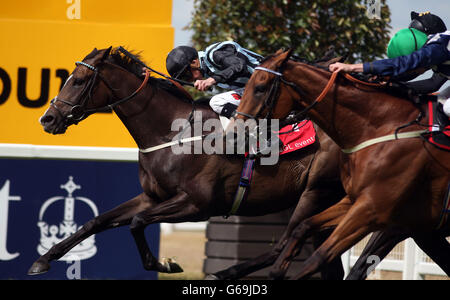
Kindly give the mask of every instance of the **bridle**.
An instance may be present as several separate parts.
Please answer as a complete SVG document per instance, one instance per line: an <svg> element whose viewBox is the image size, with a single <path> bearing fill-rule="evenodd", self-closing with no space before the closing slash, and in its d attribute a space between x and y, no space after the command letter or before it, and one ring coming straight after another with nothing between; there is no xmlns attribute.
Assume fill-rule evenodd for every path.
<svg viewBox="0 0 450 300"><path fill-rule="evenodd" d="M233 115L234 118L237 115L241 115L254 120L258 120L264 110L268 107L268 111L266 115L263 119L270 119L271 115L279 97L280 90L279 87L281 81L284 81L282 73L266 68L258 66L254 70L260 70L276 75L275 79L265 100L262 107L259 110L254 116L246 113L240 112L236 110Z"/></svg>
<svg viewBox="0 0 450 300"><path fill-rule="evenodd" d="M113 110L117 106L135 97L146 85L150 76L150 71L146 69L146 75L141 85L133 93L126 97L121 99L115 94L115 90L101 74L98 68L85 62L76 61L78 62L74 63L78 66L83 66L91 70L94 74L89 80L80 94L81 104L74 104L66 100L56 97L52 99L50 103L64 119L65 128L73 124L77 124L91 114L99 112L108 112ZM98 77L107 87L111 92L113 97L118 100L110 104L98 108L88 109L86 107L88 102L92 97L93 89L97 82ZM71 107L71 113L65 116L55 104L58 101ZM119 67L112 64L112 66Z"/></svg>

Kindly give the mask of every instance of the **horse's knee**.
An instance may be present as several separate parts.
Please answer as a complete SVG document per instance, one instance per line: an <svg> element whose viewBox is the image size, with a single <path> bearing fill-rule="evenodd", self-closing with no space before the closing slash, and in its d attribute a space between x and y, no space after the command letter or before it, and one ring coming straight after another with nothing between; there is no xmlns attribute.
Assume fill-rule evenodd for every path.
<svg viewBox="0 0 450 300"><path fill-rule="evenodd" d="M141 216L138 215L134 216L131 222L130 227L131 232L135 232L141 230L145 228L146 224L145 220L141 217Z"/></svg>
<svg viewBox="0 0 450 300"><path fill-rule="evenodd" d="M304 237L309 234L310 234L312 227L310 223L306 220L299 224L293 231L291 235L291 237L298 239Z"/></svg>
<svg viewBox="0 0 450 300"><path fill-rule="evenodd" d="M87 232L89 232L93 231L97 228L98 228L100 222L99 221L98 217L94 217L96 218L90 220L84 224L82 228Z"/></svg>

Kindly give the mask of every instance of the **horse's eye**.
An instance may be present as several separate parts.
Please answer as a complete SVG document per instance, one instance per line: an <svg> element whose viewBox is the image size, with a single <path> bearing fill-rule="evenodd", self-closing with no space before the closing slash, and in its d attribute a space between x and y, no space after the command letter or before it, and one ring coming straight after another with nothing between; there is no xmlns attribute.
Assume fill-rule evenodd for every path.
<svg viewBox="0 0 450 300"><path fill-rule="evenodd" d="M257 93L265 93L267 89L266 86L267 85L258 85L254 88L254 92Z"/></svg>
<svg viewBox="0 0 450 300"><path fill-rule="evenodd" d="M78 78L74 78L74 84L75 86L79 86L83 84L84 83L84 79Z"/></svg>

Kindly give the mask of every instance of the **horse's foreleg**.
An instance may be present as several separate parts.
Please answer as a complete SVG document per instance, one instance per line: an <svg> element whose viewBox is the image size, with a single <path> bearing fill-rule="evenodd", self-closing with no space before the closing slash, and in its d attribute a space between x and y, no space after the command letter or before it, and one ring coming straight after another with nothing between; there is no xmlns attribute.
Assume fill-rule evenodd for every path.
<svg viewBox="0 0 450 300"><path fill-rule="evenodd" d="M144 234L144 231L147 226L153 223L175 223L191 221L202 221L206 218L201 218L199 209L194 205L187 194L183 192L147 210L140 213L133 217L130 227L131 232L134 238L143 263L144 269L167 273L174 273L183 272L182 268L177 263L169 261L161 263L153 255L150 250Z"/></svg>
<svg viewBox="0 0 450 300"><path fill-rule="evenodd" d="M224 270L222 270L213 274L210 274L205 277L206 280L234 280L239 279L247 275L257 271L273 264L279 255L285 244L290 233L284 231L283 235L271 251L264 253L253 259L244 262L239 264L234 265Z"/></svg>
<svg viewBox="0 0 450 300"><path fill-rule="evenodd" d="M334 259L339 256L359 241L368 234L376 229L376 217L374 212L371 207L365 199L358 199L355 204L353 204L345 215L341 220L336 228L325 242L301 265L299 273L293 279L303 279L310 276L321 269L324 265L329 263Z"/></svg>
<svg viewBox="0 0 450 300"><path fill-rule="evenodd" d="M371 265L369 262L370 257L375 255L378 259L379 262L386 257L393 248L400 242L409 236L403 231L393 229L389 229L389 230L374 232L357 261L346 278L346 280L364 280L368 275L367 271Z"/></svg>
<svg viewBox="0 0 450 300"><path fill-rule="evenodd" d="M437 233L431 234L419 234L412 236L417 244L435 263L439 265L444 272L450 277L450 244L445 237Z"/></svg>
<svg viewBox="0 0 450 300"><path fill-rule="evenodd" d="M50 269L50 262L58 259L62 257L71 250L71 249L90 236L108 229L130 224L134 215L152 205L152 200L144 194L142 194L128 201L105 213L98 216L84 224L79 230L69 237L54 246L45 254L38 259L31 267L28 272L29 275L34 275L44 273Z"/></svg>
<svg viewBox="0 0 450 300"><path fill-rule="evenodd" d="M227 280L238 279L271 265L274 263L287 243L288 239L294 230L302 221L323 209L323 204L319 200L325 189L323 187L319 190L309 187L303 192L303 193L291 217L284 233L272 250L261 255L255 258L239 264L229 267L229 268L207 276L206 279Z"/></svg>
<svg viewBox="0 0 450 300"><path fill-rule="evenodd" d="M337 257L329 264L321 270L321 280L343 280L345 274L341 258ZM314 249L316 249L322 245L324 241L328 238L331 232L331 229L323 231L317 233L313 237L313 241Z"/></svg>
<svg viewBox="0 0 450 300"><path fill-rule="evenodd" d="M352 204L348 197L346 196L341 201L320 213L301 222L293 232L282 252L273 267L270 273L270 277L276 279L282 279L286 273L292 259L300 252L303 245L307 238L316 230L324 229L336 226L344 215L347 213Z"/></svg>

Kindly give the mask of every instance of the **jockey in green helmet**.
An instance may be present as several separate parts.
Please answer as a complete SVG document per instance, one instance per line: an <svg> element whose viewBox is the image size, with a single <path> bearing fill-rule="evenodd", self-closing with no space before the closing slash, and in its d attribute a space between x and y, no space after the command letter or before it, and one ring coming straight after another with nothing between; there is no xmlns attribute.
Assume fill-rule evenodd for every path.
<svg viewBox="0 0 450 300"><path fill-rule="evenodd" d="M389 43L387 52L389 59L386 59L358 64L349 64L337 63L330 65L329 69L333 72L337 71L350 72L362 72L368 74L397 77L404 77L408 72L421 69L423 71L430 69L435 72L432 78L407 84L412 88L421 93L425 94L437 91L446 81L450 79L450 31L447 31L427 36L426 31L433 32L446 29L445 24L444 26L428 13L422 14L422 22L429 24L436 25L436 26L427 25L422 27L424 32L418 30L416 26L418 22L415 18L409 28L403 29L396 33ZM450 87L439 94L440 101L443 102L443 111L450 117L450 97ZM420 19L420 15L411 15ZM436 22L430 23L431 17ZM408 80L414 79L409 76ZM417 73L413 75L417 78ZM429 23L426 23L424 17Z"/></svg>

